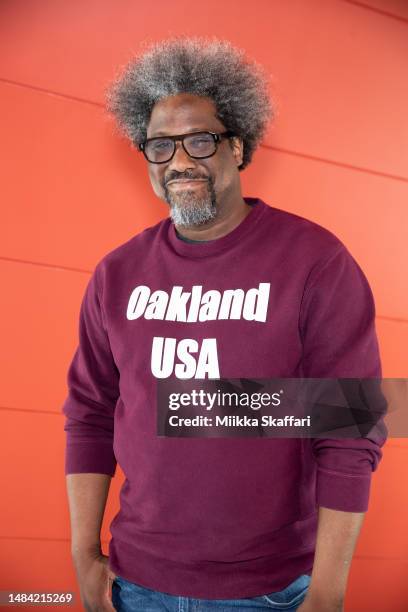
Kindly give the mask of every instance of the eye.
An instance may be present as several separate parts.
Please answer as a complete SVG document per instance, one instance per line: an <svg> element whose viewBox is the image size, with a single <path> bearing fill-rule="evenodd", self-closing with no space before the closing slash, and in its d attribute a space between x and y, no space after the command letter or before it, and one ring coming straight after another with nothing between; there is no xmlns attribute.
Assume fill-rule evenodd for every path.
<svg viewBox="0 0 408 612"><path fill-rule="evenodd" d="M170 140L156 140L158 141L153 141L149 143L149 145L151 149L152 150L160 152L165 151L172 148L173 144L174 143Z"/></svg>
<svg viewBox="0 0 408 612"><path fill-rule="evenodd" d="M190 137L188 141L188 144L194 147L198 148L204 146L209 146L207 145L213 143L213 138L209 135L207 135L203 134L205 135L201 135L194 137Z"/></svg>

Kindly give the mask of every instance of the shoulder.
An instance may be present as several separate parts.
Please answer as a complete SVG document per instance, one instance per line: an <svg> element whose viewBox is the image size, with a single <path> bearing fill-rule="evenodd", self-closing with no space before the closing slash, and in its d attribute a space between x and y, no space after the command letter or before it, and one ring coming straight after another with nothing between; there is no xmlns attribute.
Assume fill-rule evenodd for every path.
<svg viewBox="0 0 408 612"><path fill-rule="evenodd" d="M267 207L267 212L266 217L271 225L278 231L284 232L289 235L296 234L299 240L313 240L324 245L330 245L337 246L342 244L341 240L329 229L312 220L289 211L264 203Z"/></svg>
<svg viewBox="0 0 408 612"><path fill-rule="evenodd" d="M169 219L165 218L154 225L146 228L142 231L135 235L125 242L117 247L106 253L99 263L110 264L116 261L121 261L127 258L132 253L142 250L152 243L162 232L168 225Z"/></svg>
<svg viewBox="0 0 408 612"><path fill-rule="evenodd" d="M96 273L104 276L107 272L114 273L124 269L127 265L132 264L136 261L142 261L145 254L155 243L160 241L167 232L169 223L169 218L165 218L154 225L146 228L139 233L133 236L128 240L105 254L97 263L95 269Z"/></svg>
<svg viewBox="0 0 408 612"><path fill-rule="evenodd" d="M264 216L265 222L265 230L273 243L281 243L286 252L313 263L329 258L340 251L347 252L347 249L341 239L330 230L322 225L312 220L297 214L279 208L263 202L266 207L266 211Z"/></svg>

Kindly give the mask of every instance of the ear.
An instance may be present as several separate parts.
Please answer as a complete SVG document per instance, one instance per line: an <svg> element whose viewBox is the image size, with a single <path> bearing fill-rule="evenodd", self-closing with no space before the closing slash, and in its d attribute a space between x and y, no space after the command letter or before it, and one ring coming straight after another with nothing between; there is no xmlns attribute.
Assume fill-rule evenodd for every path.
<svg viewBox="0 0 408 612"><path fill-rule="evenodd" d="M238 167L243 163L243 141L241 137L235 136L230 138L230 140L232 151Z"/></svg>

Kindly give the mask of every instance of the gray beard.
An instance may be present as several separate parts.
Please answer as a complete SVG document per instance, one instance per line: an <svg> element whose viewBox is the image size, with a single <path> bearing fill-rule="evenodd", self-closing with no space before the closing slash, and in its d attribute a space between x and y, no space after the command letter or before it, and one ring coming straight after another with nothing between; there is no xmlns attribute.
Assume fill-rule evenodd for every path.
<svg viewBox="0 0 408 612"><path fill-rule="evenodd" d="M170 207L170 217L175 225L183 227L190 227L204 224L215 218L217 214L216 199L216 195L212 185L210 182L204 196L198 196L194 190L185 190L177 194L170 191L165 188L165 198Z"/></svg>

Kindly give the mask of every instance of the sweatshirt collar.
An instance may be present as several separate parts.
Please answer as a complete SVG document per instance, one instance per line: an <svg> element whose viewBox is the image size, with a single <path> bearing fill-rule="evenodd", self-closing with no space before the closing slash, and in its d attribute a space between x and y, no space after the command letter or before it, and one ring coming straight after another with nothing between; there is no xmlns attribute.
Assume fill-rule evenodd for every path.
<svg viewBox="0 0 408 612"><path fill-rule="evenodd" d="M259 221L268 206L261 199L244 196L243 200L253 208L240 223L240 224L227 234L219 238L199 243L190 243L180 239L177 235L175 227L170 217L166 220L168 224L168 229L167 234L169 242L172 247L178 254L189 257L204 257L224 251L233 245L240 242L243 237L254 228Z"/></svg>

